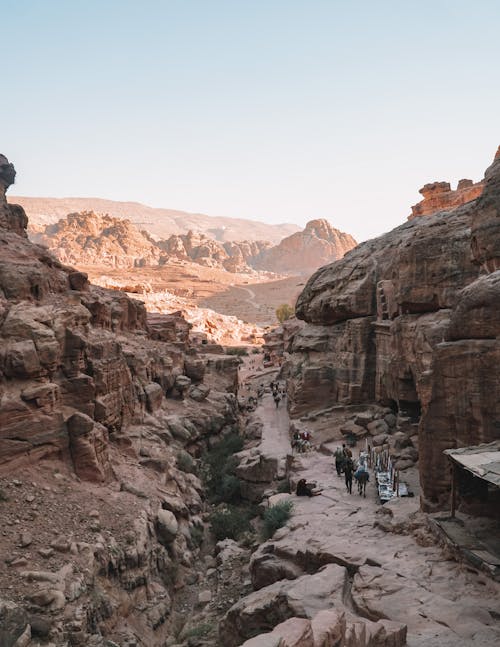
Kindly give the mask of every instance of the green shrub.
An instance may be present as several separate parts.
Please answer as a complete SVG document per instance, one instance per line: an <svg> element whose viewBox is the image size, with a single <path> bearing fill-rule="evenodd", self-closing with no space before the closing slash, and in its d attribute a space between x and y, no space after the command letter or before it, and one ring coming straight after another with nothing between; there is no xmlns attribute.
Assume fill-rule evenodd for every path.
<svg viewBox="0 0 500 647"><path fill-rule="evenodd" d="M276 316L279 322L282 323L286 320L290 319L295 313L294 308L287 303L279 305L276 311Z"/></svg>
<svg viewBox="0 0 500 647"><path fill-rule="evenodd" d="M235 433L226 436L214 447L203 456L201 462L201 473L207 494L209 500L213 503L227 502L228 503L236 503L241 499L240 482L234 472L239 462L233 455L238 452L243 448L243 439Z"/></svg>
<svg viewBox="0 0 500 647"><path fill-rule="evenodd" d="M202 623L182 632L182 637L184 640L188 640L191 638L204 638L208 637L211 632L215 629L215 625L211 623Z"/></svg>
<svg viewBox="0 0 500 647"><path fill-rule="evenodd" d="M261 349L259 348L253 348L252 350L252 354L261 354Z"/></svg>
<svg viewBox="0 0 500 647"><path fill-rule="evenodd" d="M245 347L230 347L226 349L226 354L229 355L233 355L241 357L242 356L248 356L248 349Z"/></svg>
<svg viewBox="0 0 500 647"><path fill-rule="evenodd" d="M211 513L209 519L211 530L217 541L228 538L236 540L244 533L252 530L250 519L249 512L243 508L238 508L228 505L226 505Z"/></svg>
<svg viewBox="0 0 500 647"><path fill-rule="evenodd" d="M199 548L203 542L204 536L204 532L203 527L197 525L190 528L190 534L191 542L195 548Z"/></svg>
<svg viewBox="0 0 500 647"><path fill-rule="evenodd" d="M226 474L221 478L220 489L220 496L222 501L229 503L235 503L241 500L241 482L239 478L233 474Z"/></svg>
<svg viewBox="0 0 500 647"><path fill-rule="evenodd" d="M290 519L293 507L293 503L289 501L278 502L276 505L270 507L264 512L263 519L263 534L265 539L271 538L276 530L285 525L288 520Z"/></svg>
<svg viewBox="0 0 500 647"><path fill-rule="evenodd" d="M181 450L177 455L176 464L177 468L182 471L188 473L196 473L197 471L196 462L188 452Z"/></svg>

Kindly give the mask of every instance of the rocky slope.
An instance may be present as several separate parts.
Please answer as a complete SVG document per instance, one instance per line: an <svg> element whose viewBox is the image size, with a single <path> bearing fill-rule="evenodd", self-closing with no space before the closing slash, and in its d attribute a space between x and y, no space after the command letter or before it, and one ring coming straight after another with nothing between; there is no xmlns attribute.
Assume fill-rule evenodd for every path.
<svg viewBox="0 0 500 647"><path fill-rule="evenodd" d="M284 239L276 246L262 252L253 263L255 267L276 272L303 273L309 274L320 266L342 258L346 252L355 247L357 243L351 236L336 229L326 220L321 219L308 222L304 230L291 235Z"/></svg>
<svg viewBox="0 0 500 647"><path fill-rule="evenodd" d="M500 160L498 156L486 172L482 196L455 209L412 220L383 236L360 245L339 261L318 270L309 280L297 303L296 315L307 324L288 342L291 412L295 416L332 404L383 403L418 426L423 509L443 509L449 505L450 474L443 449L488 442L499 438L498 423L500 419L500 318Z"/></svg>
<svg viewBox="0 0 500 647"><path fill-rule="evenodd" d="M299 226L289 223L285 224L271 225L259 221L222 217L217 217L169 209L155 208L136 202L121 202L97 198L52 198L12 196L11 201L21 205L25 209L30 221L30 230L39 231L47 225L54 224L69 213L90 211L107 214L112 217L129 220L141 230L145 229L156 237L165 239L174 234L184 234L192 229L221 242L246 239L250 241L267 240L275 245L283 238L299 230Z"/></svg>
<svg viewBox="0 0 500 647"><path fill-rule="evenodd" d="M247 323L234 316L222 314L209 308L198 307L192 300L175 295L165 290L160 292L152 291L150 284L134 284L127 280L120 281L112 280L105 276L94 279L94 283L103 287L128 293L131 297L138 293L148 312L168 314L176 311L191 324L192 337L196 335L197 339L209 339L213 342L227 346L256 344L260 344L263 340L263 330L255 324Z"/></svg>
<svg viewBox="0 0 500 647"><path fill-rule="evenodd" d="M195 455L220 433L225 433L238 425L236 401L237 361L212 344L197 347L190 338L190 326L179 314L148 316L143 304L117 292L89 285L86 275L63 265L44 248L27 240L27 219L22 207L6 203L5 191L14 180L15 170L2 155L0 159L0 507L3 522L0 549L5 558L0 567L0 644L7 646L39 644L93 646L146 644L160 647L172 633L178 594L192 573L199 549L195 536L203 533L201 483L195 475L180 468L179 455L187 450Z"/></svg>

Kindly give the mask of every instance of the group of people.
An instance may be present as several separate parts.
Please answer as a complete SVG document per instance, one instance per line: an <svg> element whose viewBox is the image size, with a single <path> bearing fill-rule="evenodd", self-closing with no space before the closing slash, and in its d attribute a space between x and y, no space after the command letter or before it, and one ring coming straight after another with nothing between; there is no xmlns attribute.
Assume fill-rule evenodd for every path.
<svg viewBox="0 0 500 647"><path fill-rule="evenodd" d="M286 387L278 382L271 381L270 385L271 391L277 409L278 408L280 401L286 398Z"/></svg>
<svg viewBox="0 0 500 647"><path fill-rule="evenodd" d="M291 444L293 452L295 450L299 453L309 452L312 448L310 431L304 430L302 431L295 431L293 435Z"/></svg>
<svg viewBox="0 0 500 647"><path fill-rule="evenodd" d="M359 484L361 481L364 487L369 479L369 475L367 465L367 458L362 452L356 467L353 459L352 450L344 443L342 447L338 447L335 452L335 466L337 474L339 477L344 474L346 489L349 494L352 494L352 490L353 474Z"/></svg>

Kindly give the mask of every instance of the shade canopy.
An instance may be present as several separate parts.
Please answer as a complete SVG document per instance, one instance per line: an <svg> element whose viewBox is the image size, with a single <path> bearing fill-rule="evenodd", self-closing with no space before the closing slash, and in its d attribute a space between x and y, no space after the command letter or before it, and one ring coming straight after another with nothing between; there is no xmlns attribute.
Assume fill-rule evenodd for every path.
<svg viewBox="0 0 500 647"><path fill-rule="evenodd" d="M454 449L447 449L444 452L450 459L461 467L469 471L475 476L495 485L500 487L500 440L491 443Z"/></svg>

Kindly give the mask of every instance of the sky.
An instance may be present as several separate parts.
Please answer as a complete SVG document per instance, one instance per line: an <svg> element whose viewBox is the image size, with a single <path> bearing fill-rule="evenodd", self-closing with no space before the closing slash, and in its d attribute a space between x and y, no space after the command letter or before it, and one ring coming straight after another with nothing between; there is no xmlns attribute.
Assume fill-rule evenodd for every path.
<svg viewBox="0 0 500 647"><path fill-rule="evenodd" d="M271 223L292 222L302 226L312 218L325 218L360 241L381 234L405 221L424 184L436 180L481 179L500 142L500 2L493 0L203 0L0 0L2 59L0 102L0 149L18 168L17 185L9 191L14 195L47 196L94 196L221 216L250 218Z"/></svg>

